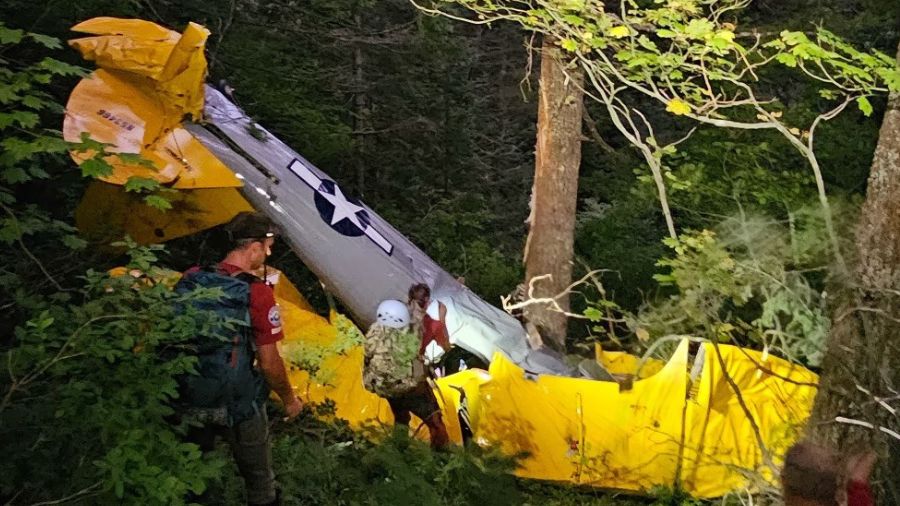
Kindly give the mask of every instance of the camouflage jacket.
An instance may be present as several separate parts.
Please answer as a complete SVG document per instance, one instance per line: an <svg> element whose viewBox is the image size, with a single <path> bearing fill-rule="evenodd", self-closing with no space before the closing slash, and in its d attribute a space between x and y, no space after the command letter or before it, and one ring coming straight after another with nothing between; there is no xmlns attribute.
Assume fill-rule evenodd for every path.
<svg viewBox="0 0 900 506"><path fill-rule="evenodd" d="M363 379L366 389L383 397L390 397L404 394L412 390L426 379L423 362L418 355L419 337L406 329L395 329L375 323L370 328L366 335L364 346L365 353Z"/></svg>

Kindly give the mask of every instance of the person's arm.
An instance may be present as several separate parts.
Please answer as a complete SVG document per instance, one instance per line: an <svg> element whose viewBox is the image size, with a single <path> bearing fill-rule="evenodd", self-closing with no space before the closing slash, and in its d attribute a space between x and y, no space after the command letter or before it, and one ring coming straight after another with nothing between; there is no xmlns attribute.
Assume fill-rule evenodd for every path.
<svg viewBox="0 0 900 506"><path fill-rule="evenodd" d="M438 302L439 311L440 331L436 337L439 345L447 352L451 347L451 344L449 340L449 336L446 321L447 308L442 302Z"/></svg>
<svg viewBox="0 0 900 506"><path fill-rule="evenodd" d="M257 352L258 367L267 383L281 399L288 418L296 417L302 409L302 401L294 394L288 379L284 364L277 347L276 343L284 338L280 310L275 301L272 288L262 282L254 282L250 288L250 315Z"/></svg>
<svg viewBox="0 0 900 506"><path fill-rule="evenodd" d="M268 385L273 389L283 402L284 408L288 418L292 418L298 415L302 408L302 401L294 394L285 369L283 359L282 359L275 343L258 346L257 356L260 369Z"/></svg>
<svg viewBox="0 0 900 506"><path fill-rule="evenodd" d="M374 325L366 334L364 338L363 346L364 356L364 367L368 366L372 359L374 355L374 345L372 338L370 337L373 331Z"/></svg>

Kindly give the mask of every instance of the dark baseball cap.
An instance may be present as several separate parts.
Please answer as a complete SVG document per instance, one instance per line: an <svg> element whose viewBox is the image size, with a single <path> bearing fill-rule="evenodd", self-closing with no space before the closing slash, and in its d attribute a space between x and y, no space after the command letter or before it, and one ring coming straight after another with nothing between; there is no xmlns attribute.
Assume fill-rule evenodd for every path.
<svg viewBox="0 0 900 506"><path fill-rule="evenodd" d="M229 240L234 243L249 240L262 240L268 238L275 237L279 234L279 230L272 220L262 213L245 211L238 214L223 227L228 236Z"/></svg>

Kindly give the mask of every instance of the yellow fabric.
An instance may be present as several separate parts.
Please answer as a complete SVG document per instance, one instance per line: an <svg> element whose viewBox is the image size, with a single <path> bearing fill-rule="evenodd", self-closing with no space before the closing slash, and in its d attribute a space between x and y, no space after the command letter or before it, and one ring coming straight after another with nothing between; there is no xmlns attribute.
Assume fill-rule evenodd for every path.
<svg viewBox="0 0 900 506"><path fill-rule="evenodd" d="M190 22L182 35L146 21L96 18L74 26L74 30L94 34L94 36L74 40L69 43L87 59L95 61L101 68L82 80L74 89L67 104L63 132L66 141L78 142L84 132L93 139L109 144L108 152L139 154L153 166L149 167L109 156L105 159L114 167L114 173L102 180L115 184L123 184L132 176L152 178L178 189L241 187L241 181L180 124L187 114L199 120L202 113L206 67L204 48L209 32L201 26ZM95 155L91 151L71 153L79 165Z"/></svg>
<svg viewBox="0 0 900 506"><path fill-rule="evenodd" d="M755 431L723 373L714 345L704 344L705 358L696 388L688 390L688 341L684 339L671 359L655 375L635 382L631 390L618 392L618 384L571 378L541 377L534 381L525 378L522 370L501 356L495 356L490 369L491 381L481 388L480 419L475 433L479 443L500 445L508 454L529 453L517 474L527 477L643 492L657 485L672 486L679 480L686 491L697 497L716 497L752 484L747 477L755 473L772 480L771 470L764 466ZM810 412L818 378L814 373L780 359L732 346L718 346L728 376L733 379L767 449L777 458L795 441Z"/></svg>
<svg viewBox="0 0 900 506"><path fill-rule="evenodd" d="M528 453L516 474L526 477L630 490L642 490L656 484L670 484L677 460L679 438L671 436L680 434L680 416L687 384L687 345L685 341L660 372L651 378L635 382L631 390L620 392L618 383L558 377L542 376L534 380L527 379L521 369L500 355L495 356L490 367L491 380L481 389L480 419L476 434L478 442L498 445L509 454Z"/></svg>
<svg viewBox="0 0 900 506"><path fill-rule="evenodd" d="M89 20L74 26L73 31L91 34L95 36L71 40L70 45L81 53L85 59L95 61L99 67L109 70L118 70L145 77L154 81L154 88L165 96L162 105L171 113L182 112L200 120L203 103L203 89L207 65L203 50L210 31L195 23L189 23L182 34L164 28L151 22L141 20L110 18L106 17ZM181 116L172 119L180 123Z"/></svg>
<svg viewBox="0 0 900 506"><path fill-rule="evenodd" d="M757 472L771 479L771 470L764 462L755 431L739 402L741 398L756 424L765 446L775 458L775 466L780 467L779 457L797 440L812 408L819 376L805 368L773 356L765 356L761 352L723 345L718 346L724 368L720 364L715 347L711 344L704 344L705 362L699 381L699 388L688 402L686 422L687 430L682 477L686 489L700 497L716 496L745 485L744 471ZM740 393L740 398L734 392L723 371L732 379Z"/></svg>
<svg viewBox="0 0 900 506"><path fill-rule="evenodd" d="M601 365L611 374L626 375L633 375L637 372L639 380L652 376L661 370L664 366L666 362L653 358L648 358L638 372L638 366L641 358L624 352L608 351L603 350L598 342L595 346L595 359Z"/></svg>
<svg viewBox="0 0 900 506"><path fill-rule="evenodd" d="M99 67L122 70L152 78L160 74L173 48L180 38L180 33L143 20L106 17L98 17L80 23L70 28L76 32L90 34L95 36L71 40L69 44L83 55L85 59L95 61Z"/></svg>
<svg viewBox="0 0 900 506"><path fill-rule="evenodd" d="M172 204L172 209L161 211L145 204L139 194L126 192L123 187L97 181L89 185L75 213L76 225L82 234L94 241L104 243L121 239L127 234L140 244L160 243L227 222L239 212L254 210L235 188L218 188L178 191L167 196Z"/></svg>
<svg viewBox="0 0 900 506"><path fill-rule="evenodd" d="M267 265L265 272L266 277L270 279L276 278L277 280L274 285L274 292L276 299L286 304L289 303L304 312L310 316L296 315L297 320L291 324L304 328L308 327L307 321L313 316L327 323L327 320L316 315L313 308L287 276L279 270Z"/></svg>

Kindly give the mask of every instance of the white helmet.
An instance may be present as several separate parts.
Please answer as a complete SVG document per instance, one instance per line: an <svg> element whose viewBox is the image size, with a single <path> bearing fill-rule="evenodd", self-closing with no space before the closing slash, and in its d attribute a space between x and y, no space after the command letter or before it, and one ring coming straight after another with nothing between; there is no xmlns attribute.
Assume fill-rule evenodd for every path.
<svg viewBox="0 0 900 506"><path fill-rule="evenodd" d="M408 326L410 322L410 314L407 305L398 300L389 299L381 302L377 309L377 322L385 326L399 329Z"/></svg>

